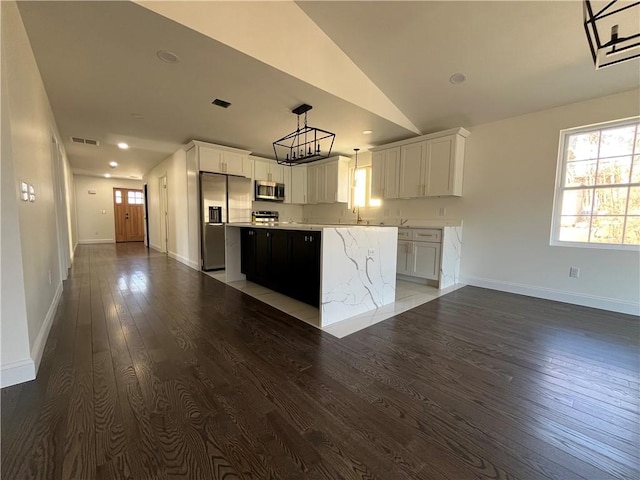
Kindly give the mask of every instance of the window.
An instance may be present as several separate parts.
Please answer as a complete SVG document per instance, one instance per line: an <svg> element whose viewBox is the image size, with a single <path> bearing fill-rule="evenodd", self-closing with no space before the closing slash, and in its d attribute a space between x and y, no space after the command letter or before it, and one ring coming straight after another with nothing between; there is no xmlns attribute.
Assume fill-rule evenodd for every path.
<svg viewBox="0 0 640 480"><path fill-rule="evenodd" d="M380 206L382 200L371 198L371 166L365 166L354 170L355 179L353 193L352 206L357 207Z"/></svg>
<svg viewBox="0 0 640 480"><path fill-rule="evenodd" d="M640 245L640 118L636 118L594 126L561 131L560 147L553 216L552 245L595 246L610 248L625 248Z"/></svg>
<svg viewBox="0 0 640 480"><path fill-rule="evenodd" d="M127 193L127 203L130 205L143 204L143 195L141 191L135 191L129 190Z"/></svg>
<svg viewBox="0 0 640 480"><path fill-rule="evenodd" d="M117 204L121 204L122 202L122 191L120 190L114 190L115 202Z"/></svg>

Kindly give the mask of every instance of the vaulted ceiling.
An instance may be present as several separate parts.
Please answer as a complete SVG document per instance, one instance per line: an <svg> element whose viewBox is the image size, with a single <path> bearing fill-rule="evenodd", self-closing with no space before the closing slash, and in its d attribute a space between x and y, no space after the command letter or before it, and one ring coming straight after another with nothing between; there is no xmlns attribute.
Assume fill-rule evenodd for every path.
<svg viewBox="0 0 640 480"><path fill-rule="evenodd" d="M365 148L420 134L458 126L470 126L640 87L640 61L634 61L594 71L582 24L582 3L577 1L503 2L484 1L230 2L78 2L19 2L19 7L72 168L76 173L101 174L110 171L115 177L139 177L191 139L238 147L273 159L272 141L296 129L296 117L290 110L303 103L311 104L308 124L336 132L335 153L351 155L354 147ZM176 63L161 62L156 53L160 51L172 51L180 60ZM71 136L99 140L99 147L71 143ZM459 85L450 82L451 75L462 72L468 79ZM226 110L211 104L216 97L232 103ZM130 144L128 151L116 148L118 141ZM111 172L107 162L114 160L120 165Z"/></svg>

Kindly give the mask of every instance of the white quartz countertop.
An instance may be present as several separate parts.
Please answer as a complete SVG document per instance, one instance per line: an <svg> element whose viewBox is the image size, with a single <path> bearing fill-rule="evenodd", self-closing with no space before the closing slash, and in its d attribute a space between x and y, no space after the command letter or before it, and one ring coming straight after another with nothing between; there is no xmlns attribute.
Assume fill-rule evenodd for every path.
<svg viewBox="0 0 640 480"><path fill-rule="evenodd" d="M254 228L266 228L271 229L294 230L323 231L323 229L332 228L351 228L396 227L395 225L363 225L339 224L315 224L283 222L267 223L248 223L228 223L227 227Z"/></svg>

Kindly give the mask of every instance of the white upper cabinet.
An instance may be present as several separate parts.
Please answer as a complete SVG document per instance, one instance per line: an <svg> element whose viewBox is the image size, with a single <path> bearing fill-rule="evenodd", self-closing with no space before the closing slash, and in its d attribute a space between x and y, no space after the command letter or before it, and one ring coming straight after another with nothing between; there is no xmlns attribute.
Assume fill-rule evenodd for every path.
<svg viewBox="0 0 640 480"><path fill-rule="evenodd" d="M257 157L252 157L254 160L254 180L270 181L280 183L285 183L285 174L283 165L279 165L276 161Z"/></svg>
<svg viewBox="0 0 640 480"><path fill-rule="evenodd" d="M424 189L423 168L426 151L426 141L415 143L400 147L401 156L400 163L399 188L397 197L404 198L411 198L423 196Z"/></svg>
<svg viewBox="0 0 640 480"><path fill-rule="evenodd" d="M307 204L307 166L304 165L297 166L285 167L285 203L298 204Z"/></svg>
<svg viewBox="0 0 640 480"><path fill-rule="evenodd" d="M400 146L379 151L373 152L372 159L372 185L371 198L398 198L399 194L400 155Z"/></svg>
<svg viewBox="0 0 640 480"><path fill-rule="evenodd" d="M197 141L193 141L187 146L187 150L195 149L196 153L196 160L199 171L236 175L250 178L252 174L251 162L248 157L249 151Z"/></svg>
<svg viewBox="0 0 640 480"><path fill-rule="evenodd" d="M438 138L427 141L427 146L424 177L425 181L426 196L462 196L462 176L464 159L465 137L458 135L445 136L447 137Z"/></svg>
<svg viewBox="0 0 640 480"><path fill-rule="evenodd" d="M307 168L308 203L348 203L349 197L349 168L350 160L348 157L338 156L321 161L310 163Z"/></svg>
<svg viewBox="0 0 640 480"><path fill-rule="evenodd" d="M384 198L407 198L449 196L462 196L465 138L471 133L462 128L458 128L423 136L375 148L372 157L372 195Z"/></svg>

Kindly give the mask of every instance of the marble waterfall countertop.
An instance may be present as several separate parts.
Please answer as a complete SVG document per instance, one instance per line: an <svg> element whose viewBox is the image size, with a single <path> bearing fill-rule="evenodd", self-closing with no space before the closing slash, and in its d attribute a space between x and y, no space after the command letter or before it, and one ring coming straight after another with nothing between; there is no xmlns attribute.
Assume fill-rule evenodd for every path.
<svg viewBox="0 0 640 480"><path fill-rule="evenodd" d="M383 227L397 227L394 225L382 225L370 224L372 225L362 224L358 225L352 224L318 224L308 223L286 222L256 223L250 223L229 223L226 225L230 227L251 228L264 228L288 230L297 230L320 231L332 228L360 228Z"/></svg>
<svg viewBox="0 0 640 480"><path fill-rule="evenodd" d="M226 225L225 236L226 278L228 282L247 279L241 271L241 237L240 232L242 228L258 228L308 231L313 230L322 232L321 244L320 305L319 311L321 327L379 308L395 301L397 240L397 227L389 226L303 224L280 222L276 224L231 223Z"/></svg>
<svg viewBox="0 0 640 480"><path fill-rule="evenodd" d="M233 227L268 228L272 228L294 230L310 230L319 231L327 228L376 227L416 228L433 228L458 227L462 226L462 220L424 220L408 219L405 221L387 222L373 223L375 222L357 224L347 223L323 223L291 222L253 223L230 223L226 225Z"/></svg>

